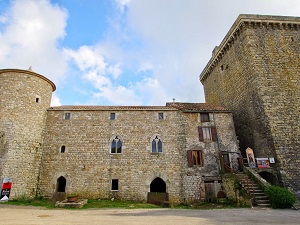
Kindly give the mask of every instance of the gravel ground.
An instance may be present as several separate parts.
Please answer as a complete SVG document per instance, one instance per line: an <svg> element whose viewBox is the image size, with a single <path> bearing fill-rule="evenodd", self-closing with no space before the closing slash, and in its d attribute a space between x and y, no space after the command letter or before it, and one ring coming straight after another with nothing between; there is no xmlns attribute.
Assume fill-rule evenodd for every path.
<svg viewBox="0 0 300 225"><path fill-rule="evenodd" d="M139 225L143 224L160 225L182 225L191 224L195 225L199 224L212 225L241 224L245 225L250 224L261 224L265 225L272 224L291 224L300 225L300 210L280 210L256 208L250 209L229 209L207 210L192 210L170 209L79 209L47 209L39 207L18 206L6 205L0 204L0 224L7 225L74 225L82 224L95 225L105 224L106 225Z"/></svg>

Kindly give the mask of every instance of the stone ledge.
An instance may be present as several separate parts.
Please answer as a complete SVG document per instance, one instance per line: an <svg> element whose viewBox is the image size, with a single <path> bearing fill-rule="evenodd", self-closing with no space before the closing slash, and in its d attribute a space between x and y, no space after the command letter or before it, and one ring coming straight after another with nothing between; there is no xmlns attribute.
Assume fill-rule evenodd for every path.
<svg viewBox="0 0 300 225"><path fill-rule="evenodd" d="M87 205L88 199L81 199L76 202L69 202L66 200L59 202L61 201L56 202L55 207L66 208L82 208L86 203Z"/></svg>

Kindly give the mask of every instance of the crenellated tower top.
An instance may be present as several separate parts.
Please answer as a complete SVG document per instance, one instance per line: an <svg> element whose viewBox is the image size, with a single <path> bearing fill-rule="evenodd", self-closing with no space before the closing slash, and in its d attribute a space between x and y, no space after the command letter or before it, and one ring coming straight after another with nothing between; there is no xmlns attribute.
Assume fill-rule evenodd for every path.
<svg viewBox="0 0 300 225"><path fill-rule="evenodd" d="M235 42L242 32L249 28L260 28L265 27L269 29L279 29L288 30L286 29L295 30L300 30L300 17L277 16L261 15L241 14L236 20L222 41L220 45L215 47L212 53L212 57L203 70L199 77L200 81L204 81L214 68L217 65L224 55L231 47Z"/></svg>

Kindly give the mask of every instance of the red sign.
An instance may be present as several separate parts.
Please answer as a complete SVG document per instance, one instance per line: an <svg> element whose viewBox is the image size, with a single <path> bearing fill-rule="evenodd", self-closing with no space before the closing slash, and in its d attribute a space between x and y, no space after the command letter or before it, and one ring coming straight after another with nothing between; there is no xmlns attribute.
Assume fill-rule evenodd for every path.
<svg viewBox="0 0 300 225"><path fill-rule="evenodd" d="M12 185L12 179L10 178L4 178L2 181L1 192L0 201L7 201L9 198L10 193Z"/></svg>

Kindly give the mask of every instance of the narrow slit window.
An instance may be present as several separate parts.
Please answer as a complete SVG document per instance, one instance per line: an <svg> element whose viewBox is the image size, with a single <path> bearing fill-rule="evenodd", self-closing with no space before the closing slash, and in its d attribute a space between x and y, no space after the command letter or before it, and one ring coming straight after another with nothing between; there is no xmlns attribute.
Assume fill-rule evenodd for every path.
<svg viewBox="0 0 300 225"><path fill-rule="evenodd" d="M66 146L62 145L64 146L61 146L60 151L62 153L64 153L66 149Z"/></svg>
<svg viewBox="0 0 300 225"><path fill-rule="evenodd" d="M114 191L118 191L119 189L119 180L117 179L112 179L111 186L111 190Z"/></svg>

